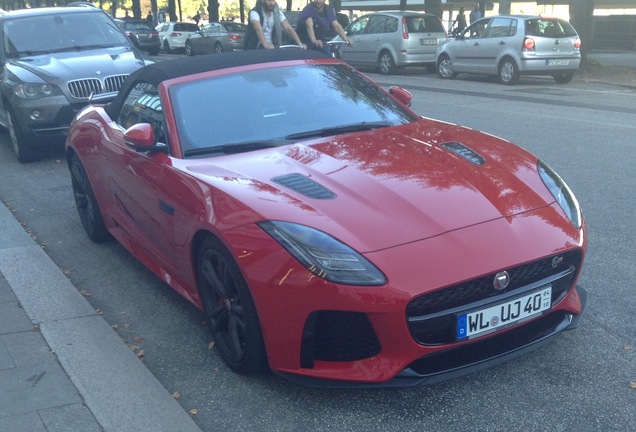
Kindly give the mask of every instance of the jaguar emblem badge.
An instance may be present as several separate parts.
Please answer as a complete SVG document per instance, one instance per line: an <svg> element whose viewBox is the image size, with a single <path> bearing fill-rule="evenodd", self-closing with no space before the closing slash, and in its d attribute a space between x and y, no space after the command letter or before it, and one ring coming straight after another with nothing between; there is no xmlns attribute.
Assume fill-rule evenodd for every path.
<svg viewBox="0 0 636 432"><path fill-rule="evenodd" d="M509 284L510 280L510 276L508 272L507 271L503 271L496 274L493 281L493 285L496 290L500 291L506 288Z"/></svg>

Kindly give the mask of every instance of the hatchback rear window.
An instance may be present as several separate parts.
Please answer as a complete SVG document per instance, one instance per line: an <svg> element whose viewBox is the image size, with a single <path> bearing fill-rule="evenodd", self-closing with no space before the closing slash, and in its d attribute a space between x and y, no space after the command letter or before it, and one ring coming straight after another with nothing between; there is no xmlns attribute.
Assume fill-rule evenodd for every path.
<svg viewBox="0 0 636 432"><path fill-rule="evenodd" d="M535 19L530 19L526 20L526 35L531 36L538 36L556 38L578 36L575 30L569 22L563 20L553 19L545 19L537 18Z"/></svg>
<svg viewBox="0 0 636 432"><path fill-rule="evenodd" d="M413 33L422 32L445 32L444 28L440 20L435 16L425 15L420 16L407 16L406 18L408 31Z"/></svg>
<svg viewBox="0 0 636 432"><path fill-rule="evenodd" d="M195 24L185 23L179 23L175 24L174 29L176 31L181 31L194 32L198 31L199 27Z"/></svg>

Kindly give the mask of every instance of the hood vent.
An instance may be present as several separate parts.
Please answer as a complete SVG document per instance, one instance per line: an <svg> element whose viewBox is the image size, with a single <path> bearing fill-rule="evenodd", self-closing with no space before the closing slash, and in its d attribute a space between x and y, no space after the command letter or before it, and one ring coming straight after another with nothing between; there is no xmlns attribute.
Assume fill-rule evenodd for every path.
<svg viewBox="0 0 636 432"><path fill-rule="evenodd" d="M290 174L272 178L272 181L291 189L308 197L316 199L334 199L336 195L318 183L307 177L297 173Z"/></svg>
<svg viewBox="0 0 636 432"><path fill-rule="evenodd" d="M483 165L486 161L483 157L465 145L461 143L457 142L447 142L440 145L443 147L474 164L479 165Z"/></svg>

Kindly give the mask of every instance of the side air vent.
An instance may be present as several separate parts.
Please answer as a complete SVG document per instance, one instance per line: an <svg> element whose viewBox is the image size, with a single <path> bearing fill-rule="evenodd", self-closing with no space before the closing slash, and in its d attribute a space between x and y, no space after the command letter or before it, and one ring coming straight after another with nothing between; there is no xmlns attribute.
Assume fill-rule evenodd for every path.
<svg viewBox="0 0 636 432"><path fill-rule="evenodd" d="M441 145L450 151L467 160L477 165L481 165L485 164L486 160L480 155L465 145L461 143L457 142L449 142L441 144Z"/></svg>
<svg viewBox="0 0 636 432"><path fill-rule="evenodd" d="M272 181L282 185L291 189L308 197L316 199L334 199L336 195L321 185L307 177L297 173L293 173L291 174L285 175L273 178Z"/></svg>

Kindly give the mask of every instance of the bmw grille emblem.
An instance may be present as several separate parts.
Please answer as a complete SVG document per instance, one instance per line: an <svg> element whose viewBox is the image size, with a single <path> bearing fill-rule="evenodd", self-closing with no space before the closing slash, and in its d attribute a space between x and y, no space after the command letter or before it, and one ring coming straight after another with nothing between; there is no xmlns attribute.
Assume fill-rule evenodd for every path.
<svg viewBox="0 0 636 432"><path fill-rule="evenodd" d="M503 271L496 274L493 281L493 285L496 290L500 291L504 289L509 285L510 279L509 273L507 271Z"/></svg>

